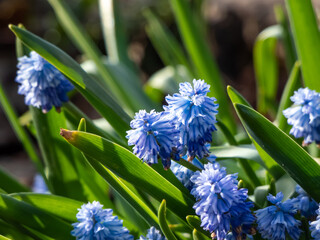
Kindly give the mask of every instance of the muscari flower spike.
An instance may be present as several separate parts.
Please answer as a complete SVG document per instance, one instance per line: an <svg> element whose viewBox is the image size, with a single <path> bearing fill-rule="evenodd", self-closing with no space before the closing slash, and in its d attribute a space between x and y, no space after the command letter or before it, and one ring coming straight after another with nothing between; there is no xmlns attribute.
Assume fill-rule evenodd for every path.
<svg viewBox="0 0 320 240"><path fill-rule="evenodd" d="M134 238L129 232L127 228L123 227L122 220L119 220L117 216L112 216L113 210L111 209L102 209L103 205L101 205L98 201L94 201L91 203L83 204L76 215L78 222L71 225L75 228L71 231L71 235L76 237L77 240L100 240L104 239L113 240L133 240Z"/></svg>
<svg viewBox="0 0 320 240"><path fill-rule="evenodd" d="M320 240L320 206L319 204L319 208L316 212L317 215L318 213L318 215L315 221L310 222L310 229L312 238L316 240Z"/></svg>
<svg viewBox="0 0 320 240"><path fill-rule="evenodd" d="M193 183L190 179L191 177L194 173L195 172L173 161L171 161L171 166L170 168L171 170L181 183L190 191L192 188L194 184ZM203 169L203 166L197 159L193 159L192 164L201 169Z"/></svg>
<svg viewBox="0 0 320 240"><path fill-rule="evenodd" d="M158 113L153 110L149 113L144 110L140 110L135 116L130 125L132 130L127 131L127 137L129 146L134 144L133 151L139 158L144 160L149 164L153 164L158 162L158 155L161 157L164 168L167 169L170 167L171 161L171 157L172 149L176 146L177 136L178 132L168 118L166 112Z"/></svg>
<svg viewBox="0 0 320 240"><path fill-rule="evenodd" d="M286 234L289 234L293 240L298 240L301 232L299 228L301 222L293 217L298 212L296 207L297 203L297 199L289 199L283 202L281 202L283 198L282 192L279 192L275 197L270 194L267 197L268 201L274 205L255 211L256 214L258 227L257 228L263 238L271 240L286 240Z"/></svg>
<svg viewBox="0 0 320 240"><path fill-rule="evenodd" d="M211 98L207 96L210 86L203 81L205 80L193 80L193 86L187 82L179 84L179 93L173 94L173 96L168 95L165 99L168 105L164 107L165 111L169 112L172 119L180 133L179 136L179 144L178 149L181 155L187 154L190 161L196 156L201 159L205 156L209 155L209 152L205 145L208 142L212 142L212 132L216 130L215 126L218 104L215 103L216 99L212 97Z"/></svg>
<svg viewBox="0 0 320 240"><path fill-rule="evenodd" d="M251 229L251 225L254 221L254 218L251 213L250 208L254 205L251 203L246 201L248 197L246 189L238 189L238 185L237 174L227 174L225 168L221 167L218 163L204 165L204 170L195 172L191 179L194 184L191 194L195 197L197 201L193 207L197 215L199 215L201 219L201 226L205 230L210 231L218 240L222 240L226 238L231 228L234 236L244 235L248 234L241 229L244 226L245 231Z"/></svg>
<svg viewBox="0 0 320 240"><path fill-rule="evenodd" d="M34 176L34 179L32 187L32 191L36 193L46 193L44 194L50 193L43 177L38 173Z"/></svg>
<svg viewBox="0 0 320 240"><path fill-rule="evenodd" d="M295 105L283 111L284 116L288 119L287 121L289 125L292 125L290 132L295 138L304 138L303 144L307 145L313 142L320 143L320 94L307 88L301 88L293 93L295 94L290 98Z"/></svg>
<svg viewBox="0 0 320 240"><path fill-rule="evenodd" d="M41 108L44 113L48 112L54 105L58 111L61 106L63 102L67 102L68 100L67 92L73 89L72 84L52 65L35 52L32 51L29 57L25 56L19 58L18 68L17 75L15 81L19 83L18 93L25 96L25 101L26 105L31 105L38 108Z"/></svg>
<svg viewBox="0 0 320 240"><path fill-rule="evenodd" d="M156 227L151 227L148 231L147 235L145 236L147 237L145 237L141 235L139 239L137 240L166 240L166 238L165 237L161 235L160 231L155 228Z"/></svg>
<svg viewBox="0 0 320 240"><path fill-rule="evenodd" d="M316 210L318 209L318 205L316 201L309 196L298 184L296 187L296 191L299 195L297 197L298 201L299 199L298 206L298 210L300 210L301 215L307 218L311 218L314 216L316 216Z"/></svg>

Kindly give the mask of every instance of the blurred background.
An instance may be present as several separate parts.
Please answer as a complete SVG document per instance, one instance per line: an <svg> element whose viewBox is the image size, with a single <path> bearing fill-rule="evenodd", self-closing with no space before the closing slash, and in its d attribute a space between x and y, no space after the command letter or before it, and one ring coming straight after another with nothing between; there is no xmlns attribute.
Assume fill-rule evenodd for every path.
<svg viewBox="0 0 320 240"><path fill-rule="evenodd" d="M253 47L256 37L263 29L276 23L274 5L284 5L284 0L191 0L195 8L201 8L203 23L207 29L207 39L226 83L236 88L254 107L256 102L255 77L252 56ZM42 0L0 0L0 80L10 100L19 115L27 111L27 107L24 104L24 97L17 94L17 85L14 81L16 71L15 38L8 28L8 23L16 24L23 23L28 30L56 45L80 62L85 60L70 41L57 21L53 11L48 3ZM145 20L141 12L146 8L152 8L179 40L179 35L167 0L119 0L120 8L129 43L129 56L139 67L142 81L146 81L151 75L164 66L147 36L145 29ZM28 159L10 126L3 112L0 109L0 165L23 182L29 185L32 184L35 169ZM104 54L105 52L100 25L98 5L97 0L67 0L68 4ZM279 93L281 93L288 75L283 58L283 50L280 45L277 49L279 64ZM98 117L97 113L91 108L81 96L77 95L71 100L92 118ZM314 5L319 17L320 5L320 0L315 0Z"/></svg>

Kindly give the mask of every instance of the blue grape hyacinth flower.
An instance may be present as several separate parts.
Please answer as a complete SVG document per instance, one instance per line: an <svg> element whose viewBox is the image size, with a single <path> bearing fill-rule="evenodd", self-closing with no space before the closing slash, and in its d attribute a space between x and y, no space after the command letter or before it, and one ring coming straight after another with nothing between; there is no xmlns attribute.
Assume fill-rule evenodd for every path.
<svg viewBox="0 0 320 240"><path fill-rule="evenodd" d="M173 161L171 161L171 166L170 168L171 170L181 183L182 183L190 192L194 184L193 183L190 179L191 177L194 173L193 171ZM192 162L192 164L201 169L203 169L203 165L196 159L195 158Z"/></svg>
<svg viewBox="0 0 320 240"><path fill-rule="evenodd" d="M32 187L32 191L36 193L43 193L47 194L50 193L48 188L43 177L38 173L34 176L34 179Z"/></svg>
<svg viewBox="0 0 320 240"><path fill-rule="evenodd" d="M148 232L146 236L147 237L141 236L140 237L138 240L166 240L166 238L165 237L161 235L160 231L155 228L156 227L151 227L148 231Z"/></svg>
<svg viewBox="0 0 320 240"><path fill-rule="evenodd" d="M158 162L158 155L161 157L164 168L167 169L170 167L171 161L171 154L173 149L176 145L178 132L174 126L168 118L166 112L158 113L153 110L149 113L144 110L140 110L135 116L130 125L132 130L127 131L127 137L129 146L134 145L133 151L139 158L144 160L149 164L153 164Z"/></svg>
<svg viewBox="0 0 320 240"><path fill-rule="evenodd" d="M316 212L318 215L315 221L310 222L310 229L312 238L316 240L320 240L320 206L319 204L319 208Z"/></svg>
<svg viewBox="0 0 320 240"><path fill-rule="evenodd" d="M73 89L72 84L52 65L35 52L31 52L30 57L24 56L19 59L17 75L15 81L19 83L18 93L25 96L25 101L26 105L31 105L38 108L41 108L44 113L48 112L54 105L58 111L61 106L63 102L67 102L68 100L67 92Z"/></svg>
<svg viewBox="0 0 320 240"><path fill-rule="evenodd" d="M247 203L247 190L243 189L238 189L238 185L237 174L227 174L225 168L221 167L218 163L210 164L204 165L204 170L195 172L191 179L194 184L191 194L195 197L197 201L193 207L197 215L199 215L201 220L201 226L205 230L207 230L213 234L218 240L222 240L226 238L229 231L232 229L236 236L246 234L240 229L242 226L251 225L254 220L250 210L252 203Z"/></svg>
<svg viewBox="0 0 320 240"><path fill-rule="evenodd" d="M274 205L255 211L256 214L258 227L257 228L263 238L271 240L286 240L286 234L289 234L292 239L298 240L301 232L299 228L301 222L293 217L298 212L296 207L297 203L297 199L289 199L283 202L281 202L283 198L282 192L279 192L275 197L270 194L267 197L268 201Z"/></svg>
<svg viewBox="0 0 320 240"><path fill-rule="evenodd" d="M123 227L122 220L119 220L117 216L113 216L113 209L102 209L103 205L96 201L94 201L91 203L83 204L76 215L78 222L71 225L75 228L71 231L71 235L76 237L77 240L100 240L102 239L117 240L121 239L126 240L133 240L134 238L129 232L127 228Z"/></svg>
<svg viewBox="0 0 320 240"><path fill-rule="evenodd" d="M304 138L303 144L307 145L313 142L320 143L320 94L307 88L301 88L297 91L295 91L294 95L290 99L295 105L283 111L284 116L288 119L287 121L289 125L292 125L290 132L295 138Z"/></svg>
<svg viewBox="0 0 320 240"><path fill-rule="evenodd" d="M316 201L309 196L298 184L296 187L296 191L299 195L297 196L298 202L298 210L300 210L301 215L307 218L309 218L315 216L316 216L316 210L318 209L318 205Z"/></svg>
<svg viewBox="0 0 320 240"><path fill-rule="evenodd" d="M165 99L168 105L164 107L165 111L169 112L172 119L180 133L178 150L182 156L187 154L190 161L196 156L201 159L205 156L209 155L209 152L205 145L208 142L212 142L212 132L216 130L215 126L217 110L219 105L215 103L216 99L212 97L208 97L207 94L209 91L210 85L206 84L203 80L193 80L193 86L187 82L179 84L179 93L173 94L173 96L168 95Z"/></svg>

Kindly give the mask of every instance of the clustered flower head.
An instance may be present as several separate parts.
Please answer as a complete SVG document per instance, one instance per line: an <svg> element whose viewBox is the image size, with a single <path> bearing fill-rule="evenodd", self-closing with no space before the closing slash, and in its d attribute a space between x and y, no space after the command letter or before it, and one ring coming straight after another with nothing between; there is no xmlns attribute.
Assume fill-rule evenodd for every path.
<svg viewBox="0 0 320 240"><path fill-rule="evenodd" d="M319 204L319 208L316 212L318 215L315 221L311 222L310 225L311 236L316 240L320 240L320 206Z"/></svg>
<svg viewBox="0 0 320 240"><path fill-rule="evenodd" d="M297 196L298 204L298 210L300 211L301 215L307 218L310 218L316 215L316 210L318 209L318 205L315 200L310 197L298 184L296 187L296 191L299 195Z"/></svg>
<svg viewBox="0 0 320 240"><path fill-rule="evenodd" d="M210 231L219 240L225 239L231 228L232 234L236 237L250 233L251 225L255 219L250 210L253 205L252 203L247 201L248 196L246 189L238 189L238 185L237 174L227 174L225 168L221 167L218 163L210 164L204 165L204 171L197 171L191 178L191 180L194 184L191 194L195 197L197 201L194 206L197 215L199 215L201 219L201 227L206 230Z"/></svg>
<svg viewBox="0 0 320 240"><path fill-rule="evenodd" d="M147 237L141 236L140 236L139 240L166 240L166 238L165 237L161 235L160 231L155 228L156 227L151 227L148 231L148 232L146 236Z"/></svg>
<svg viewBox="0 0 320 240"><path fill-rule="evenodd" d="M74 228L71 232L71 235L76 237L77 240L103 240L101 239L118 240L122 239L125 240L134 240L133 236L129 234L128 228L123 227L122 220L119 220L117 216L112 216L113 210L111 209L102 209L103 205L96 201L94 201L91 203L83 204L76 215L78 222L72 224Z"/></svg>
<svg viewBox="0 0 320 240"><path fill-rule="evenodd" d="M173 161L171 162L171 166L170 168L179 181L189 190L191 190L193 186L193 182L190 180L191 176L195 173L193 171ZM192 164L201 169L203 169L203 165L196 159L195 158L192 162Z"/></svg>
<svg viewBox="0 0 320 240"><path fill-rule="evenodd" d="M288 119L287 121L289 125L292 125L290 132L295 138L304 138L304 145L307 145L313 142L320 143L320 94L307 88L301 88L297 91L295 91L294 95L290 99L295 105L283 111L284 116Z"/></svg>
<svg viewBox="0 0 320 240"><path fill-rule="evenodd" d="M212 132L216 130L215 126L218 104L215 103L216 99L212 97L211 98L207 96L210 86L203 81L205 80L193 80L193 86L187 82L179 84L179 93L173 94L173 96L167 96L166 100L169 106L165 106L165 110L169 112L176 127L179 131L179 144L178 148L183 156L186 153L191 160L196 156L201 159L205 156L209 156L209 152L205 145L208 142L212 142Z"/></svg>
<svg viewBox="0 0 320 240"><path fill-rule="evenodd" d="M15 80L20 84L19 86L18 93L25 96L25 102L27 105L31 105L38 108L41 108L44 113L48 112L54 105L58 111L62 104L62 103L68 101L67 92L73 89L73 87L69 81L52 65L35 52L31 52L30 57L24 56L18 59L19 61L18 66L17 76Z"/></svg>
<svg viewBox="0 0 320 240"><path fill-rule="evenodd" d="M186 155L190 161L196 157L201 159L206 156L209 156L209 151L206 144L212 142L212 132L216 130L215 126L218 104L215 103L216 99L205 96L209 91L210 86L202 80L193 80L193 86L189 83L180 83L180 93L165 97L168 105L164 107L165 111L158 113L153 110L149 113L144 110L140 110L135 116L130 125L132 130L127 131L127 136L129 145L134 145L134 153L148 163L152 164L156 163L159 155L166 170L170 167L170 159L179 160L180 156Z"/></svg>
<svg viewBox="0 0 320 240"><path fill-rule="evenodd" d="M135 116L130 125L132 130L127 131L128 145L134 145L133 152L140 158L141 158L149 164L157 163L158 155L160 155L163 164L165 168L169 168L171 161L171 155L172 149L176 144L176 139L177 131L171 122L167 118L166 114L162 113L158 113L153 110L149 113L144 110L140 110Z"/></svg>
<svg viewBox="0 0 320 240"><path fill-rule="evenodd" d="M300 221L295 219L294 216L297 212L297 208L296 207L297 203L297 199L289 199L283 202L281 202L283 198L282 192L279 192L275 197L270 194L267 197L268 201L274 205L256 211L257 222L258 226L257 228L261 234L263 238L271 240L286 240L286 234L289 234L292 239L298 240L301 232L299 228L300 224Z"/></svg>

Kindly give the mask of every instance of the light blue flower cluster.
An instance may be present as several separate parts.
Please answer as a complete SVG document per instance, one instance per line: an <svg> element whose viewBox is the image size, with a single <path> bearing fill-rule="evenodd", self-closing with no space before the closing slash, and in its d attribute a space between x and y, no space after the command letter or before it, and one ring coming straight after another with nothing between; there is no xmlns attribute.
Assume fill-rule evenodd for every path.
<svg viewBox="0 0 320 240"><path fill-rule="evenodd" d="M297 90L294 94L290 99L295 105L283 111L284 116L286 117L289 125L292 125L290 132L295 138L304 138L304 145L307 145L313 142L320 143L320 94L307 88Z"/></svg>
<svg viewBox="0 0 320 240"><path fill-rule="evenodd" d="M146 236L147 237L141 236L140 237L138 240L166 240L166 238L161 235L160 231L155 228L156 227L151 227L148 231L148 232Z"/></svg>
<svg viewBox="0 0 320 240"><path fill-rule="evenodd" d="M169 168L171 163L171 155L172 149L176 144L176 139L177 131L173 125L168 119L165 113L158 113L153 110L149 113L144 110L140 110L135 116L134 120L131 121L130 125L132 130L127 131L128 145L134 145L133 152L140 158L141 158L149 164L153 164L157 162L158 155L160 155L163 164L165 168Z"/></svg>
<svg viewBox="0 0 320 240"><path fill-rule="evenodd" d="M307 218L311 218L310 217L316 216L316 210L318 209L318 205L315 200L310 197L298 184L296 187L296 192L299 194L297 198L298 200L298 210L300 210L301 215Z"/></svg>
<svg viewBox="0 0 320 240"><path fill-rule="evenodd" d="M52 65L35 52L31 52L30 57L24 56L18 59L19 61L18 66L17 76L15 80L20 84L19 86L18 93L25 96L25 102L27 105L31 105L38 108L42 108L43 113L48 112L54 105L58 111L62 104L62 103L68 101L67 92L73 89L73 87L69 81Z"/></svg>
<svg viewBox="0 0 320 240"><path fill-rule="evenodd" d="M295 219L294 216L297 212L298 209L296 207L297 203L297 199L289 199L283 202L281 202L283 198L282 192L279 192L275 197L270 194L267 197L268 201L274 205L256 211L257 222L258 226L257 228L261 234L263 238L271 240L286 240L286 234L289 234L292 239L298 240L301 232L299 228L300 224L300 221Z"/></svg>
<svg viewBox="0 0 320 240"><path fill-rule="evenodd" d="M46 193L44 194L50 193L43 177L38 173L34 176L33 186L32 187L32 191L36 193Z"/></svg>
<svg viewBox="0 0 320 240"><path fill-rule="evenodd" d="M178 179L189 191L191 190L193 186L193 182L190 180L191 176L195 173L193 171L173 161L171 162L171 166L170 168L174 174ZM201 169L203 169L203 165L196 159L195 158L192 162L192 164Z"/></svg>
<svg viewBox="0 0 320 240"><path fill-rule="evenodd" d="M180 156L186 155L190 161L196 157L202 158L209 155L209 151L206 144L212 141L212 132L216 130L215 126L218 104L215 104L216 99L205 96L209 91L210 86L202 80L193 80L194 87L189 83L180 83L180 93L172 96L167 96L166 99L168 105L164 107L165 111L158 113L153 110L149 113L144 110L140 110L130 124L132 130L127 131L127 136L129 145L134 145L134 153L148 163L152 164L156 163L159 155L166 170L170 167L171 159L179 160Z"/></svg>
<svg viewBox="0 0 320 240"><path fill-rule="evenodd" d="M310 227L311 235L315 240L320 240L320 206L319 204L319 208L316 212L318 215L316 220L310 223Z"/></svg>
<svg viewBox="0 0 320 240"><path fill-rule="evenodd" d="M74 228L71 232L71 235L76 237L77 240L103 240L101 239L117 240L121 239L126 240L133 240L134 238L129 232L127 228L123 227L122 220L119 220L117 216L112 216L113 210L111 209L102 209L103 205L96 201L91 202L93 203L83 204L76 215L78 222L72 224Z"/></svg>
<svg viewBox="0 0 320 240"><path fill-rule="evenodd" d="M212 142L212 132L216 130L215 126L217 110L219 105L215 103L216 99L212 98L206 96L209 91L210 85L206 84L203 80L193 80L193 86L187 82L179 84L179 93L173 94L173 96L167 96L166 100L169 106L165 106L165 110L169 112L176 127L179 131L179 144L178 149L182 152L179 154L183 155L187 154L190 160L197 156L201 159L205 156L209 156L209 152L205 145L208 142Z"/></svg>
<svg viewBox="0 0 320 240"><path fill-rule="evenodd" d="M235 238L251 232L251 225L255 219L250 210L253 205L252 203L247 201L248 196L246 189L238 189L238 185L237 174L227 174L225 168L221 167L218 163L210 164L204 165L204 171L197 171L191 178L191 180L194 184L191 194L195 197L197 201L193 207L195 210L196 214L200 216L203 229L210 231L218 240L222 240L226 238L229 231L232 227L232 232Z"/></svg>

